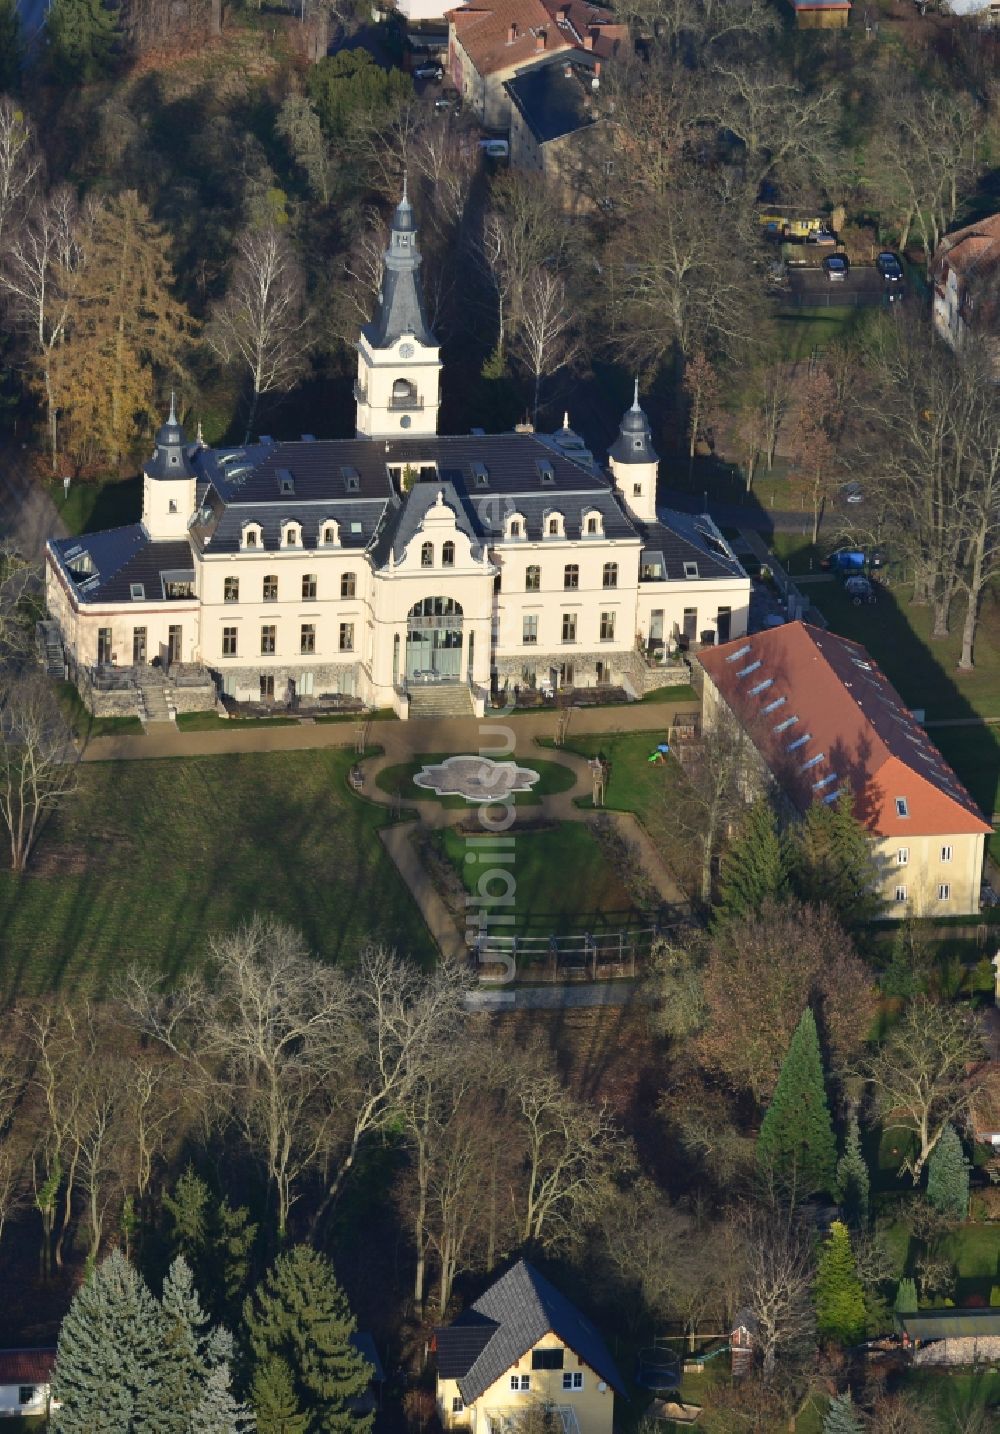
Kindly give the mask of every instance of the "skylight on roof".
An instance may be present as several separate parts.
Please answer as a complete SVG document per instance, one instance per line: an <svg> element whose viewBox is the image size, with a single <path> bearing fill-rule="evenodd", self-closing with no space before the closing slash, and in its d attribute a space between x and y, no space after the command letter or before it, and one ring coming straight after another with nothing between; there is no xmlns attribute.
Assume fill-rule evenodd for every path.
<svg viewBox="0 0 1000 1434"><path fill-rule="evenodd" d="M794 740L789 744L787 750L791 752L799 748L811 740L812 734L807 732Z"/></svg>
<svg viewBox="0 0 1000 1434"><path fill-rule="evenodd" d="M684 576L688 579L698 579L699 573L697 562L685 561L683 564Z"/></svg>
<svg viewBox="0 0 1000 1434"><path fill-rule="evenodd" d="M840 791L835 791L825 796L822 799L825 804L830 804L839 799Z"/></svg>
<svg viewBox="0 0 1000 1434"><path fill-rule="evenodd" d="M872 665L870 662L857 658L851 658L853 663L860 668L866 671L872 671Z"/></svg>
<svg viewBox="0 0 1000 1434"><path fill-rule="evenodd" d="M350 530L352 534L360 534L362 531L362 524L358 521L352 521L350 525Z"/></svg>
<svg viewBox="0 0 1000 1434"><path fill-rule="evenodd" d="M759 669L762 665L762 660L758 659L737 672L737 676L742 678Z"/></svg>
<svg viewBox="0 0 1000 1434"><path fill-rule="evenodd" d="M802 773L817 765L825 759L825 753L820 753L817 755L812 757L805 762L800 770Z"/></svg>
<svg viewBox="0 0 1000 1434"><path fill-rule="evenodd" d="M779 734L798 722L799 720L798 715L794 715L785 719L773 728L774 734Z"/></svg>
<svg viewBox="0 0 1000 1434"><path fill-rule="evenodd" d="M144 600L145 596L145 588L143 583L130 583L130 596L132 600Z"/></svg>
<svg viewBox="0 0 1000 1434"><path fill-rule="evenodd" d="M537 459L536 466L542 484L548 486L554 484L555 478L555 472L553 466L549 460L545 459Z"/></svg>
<svg viewBox="0 0 1000 1434"><path fill-rule="evenodd" d="M813 784L813 790L818 791L827 786L838 779L838 774L832 773L821 778Z"/></svg>
<svg viewBox="0 0 1000 1434"><path fill-rule="evenodd" d="M754 696L772 686L774 679L769 677L757 683L749 689L749 695Z"/></svg>
<svg viewBox="0 0 1000 1434"><path fill-rule="evenodd" d="M346 465L341 467L341 475L344 481L346 491L351 492L355 492L359 491L360 483L360 475L358 471L354 466Z"/></svg>
<svg viewBox="0 0 1000 1434"><path fill-rule="evenodd" d="M726 661L730 663L740 659L751 651L751 645L746 643L732 653L727 656Z"/></svg>
<svg viewBox="0 0 1000 1434"><path fill-rule="evenodd" d="M488 469L485 463L477 460L471 463L471 470L475 483L476 487L484 487L488 485L489 477Z"/></svg>
<svg viewBox="0 0 1000 1434"><path fill-rule="evenodd" d="M908 803L908 799L905 797L895 797L895 803L896 815L900 818L909 818Z"/></svg>
<svg viewBox="0 0 1000 1434"><path fill-rule="evenodd" d="M294 479L290 471L286 469L279 469L275 471L278 484L279 493L283 495L294 495L295 489Z"/></svg>
<svg viewBox="0 0 1000 1434"><path fill-rule="evenodd" d="M762 709L763 714L768 714L774 711L786 703L787 697L783 695L766 704Z"/></svg>

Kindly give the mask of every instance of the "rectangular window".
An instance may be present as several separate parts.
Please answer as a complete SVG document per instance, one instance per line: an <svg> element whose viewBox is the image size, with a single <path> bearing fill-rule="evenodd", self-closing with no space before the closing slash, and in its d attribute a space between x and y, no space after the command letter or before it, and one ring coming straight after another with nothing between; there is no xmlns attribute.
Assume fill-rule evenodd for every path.
<svg viewBox="0 0 1000 1434"><path fill-rule="evenodd" d="M542 1348L532 1350L532 1369L562 1370L564 1362L564 1351L560 1348Z"/></svg>
<svg viewBox="0 0 1000 1434"><path fill-rule="evenodd" d="M897 850L897 866L902 867L908 865L908 857L909 855L908 848L901 848Z"/></svg>
<svg viewBox="0 0 1000 1434"><path fill-rule="evenodd" d="M564 589L571 590L579 589L579 567L575 564L567 564L564 569Z"/></svg>
<svg viewBox="0 0 1000 1434"><path fill-rule="evenodd" d="M108 627L98 628L97 643L97 661L99 665L111 663L112 647L112 629Z"/></svg>
<svg viewBox="0 0 1000 1434"><path fill-rule="evenodd" d="M898 818L908 818L908 800L904 797L895 797L896 814Z"/></svg>
<svg viewBox="0 0 1000 1434"><path fill-rule="evenodd" d="M526 569L525 586L526 591L540 591L540 567L536 565L531 565Z"/></svg>
<svg viewBox="0 0 1000 1434"><path fill-rule="evenodd" d="M574 1390L578 1391L583 1389L583 1375L582 1371L576 1371L572 1372L564 1372L562 1378L562 1387L564 1391Z"/></svg>
<svg viewBox="0 0 1000 1434"><path fill-rule="evenodd" d="M260 700L265 702L269 701L273 701L275 692L275 682L273 673L259 675Z"/></svg>
<svg viewBox="0 0 1000 1434"><path fill-rule="evenodd" d="M314 674L311 672L305 672L300 674L297 680L297 690L300 696L312 696L314 693Z"/></svg>
<svg viewBox="0 0 1000 1434"><path fill-rule="evenodd" d="M577 616L573 613L564 613L562 620L562 641L565 643L575 642L577 630Z"/></svg>
<svg viewBox="0 0 1000 1434"><path fill-rule="evenodd" d="M314 600L317 596L317 580L316 575L311 574L307 574L302 576L302 596L303 600Z"/></svg>
<svg viewBox="0 0 1000 1434"><path fill-rule="evenodd" d="M614 611L602 612L600 616L600 639L602 642L607 641L613 641L615 636L615 621L616 615Z"/></svg>
<svg viewBox="0 0 1000 1434"><path fill-rule="evenodd" d="M941 861L946 863L952 861L953 853L953 849L951 845L944 845L941 849Z"/></svg>
<svg viewBox="0 0 1000 1434"><path fill-rule="evenodd" d="M537 644L538 636L538 619L537 615L525 615L523 619L523 625L522 640L524 644L529 645Z"/></svg>
<svg viewBox="0 0 1000 1434"><path fill-rule="evenodd" d="M18 1393L18 1402L20 1406L26 1406L32 1404L36 1398L36 1386L20 1386Z"/></svg>
<svg viewBox="0 0 1000 1434"><path fill-rule="evenodd" d="M260 650L262 655L273 655L276 650L276 625L265 625L261 627L261 639Z"/></svg>
<svg viewBox="0 0 1000 1434"><path fill-rule="evenodd" d="M460 1413L464 1412L464 1404L461 1396L456 1395L452 1397L452 1413Z"/></svg>
<svg viewBox="0 0 1000 1434"><path fill-rule="evenodd" d="M946 883L941 883L938 888L938 900L944 902L949 901L950 899L951 891L950 884Z"/></svg>
<svg viewBox="0 0 1000 1434"><path fill-rule="evenodd" d="M894 898L897 903L905 903L907 899L907 889L905 885L897 885L895 888Z"/></svg>
<svg viewBox="0 0 1000 1434"><path fill-rule="evenodd" d="M510 1387L512 1392L530 1392L530 1376L526 1374L518 1375L513 1373L510 1377Z"/></svg>
<svg viewBox="0 0 1000 1434"><path fill-rule="evenodd" d="M300 635L300 653L305 654L311 654L316 652L316 629L315 624L301 624Z"/></svg>
<svg viewBox="0 0 1000 1434"><path fill-rule="evenodd" d="M239 600L239 579L235 577L226 577L224 581L224 602L236 602Z"/></svg>
<svg viewBox="0 0 1000 1434"><path fill-rule="evenodd" d="M278 579L276 575L269 575L264 577L263 582L263 601L277 601L278 597Z"/></svg>
<svg viewBox="0 0 1000 1434"><path fill-rule="evenodd" d="M339 627L339 651L352 652L354 649L354 623L341 623Z"/></svg>
<svg viewBox="0 0 1000 1434"><path fill-rule="evenodd" d="M224 627L222 635L222 655L225 657L236 657L238 652L237 639L238 629L235 627Z"/></svg>

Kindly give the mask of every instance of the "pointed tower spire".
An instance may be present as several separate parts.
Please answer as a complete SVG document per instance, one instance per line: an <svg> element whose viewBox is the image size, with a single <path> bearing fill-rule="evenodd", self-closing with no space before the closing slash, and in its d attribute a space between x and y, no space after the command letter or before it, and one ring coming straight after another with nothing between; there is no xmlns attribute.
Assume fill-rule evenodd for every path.
<svg viewBox="0 0 1000 1434"><path fill-rule="evenodd" d="M416 243L416 231L412 207L407 197L406 179L404 175L403 194L393 216L389 245L385 253L385 263L379 311L365 333L374 348L389 348L405 335L413 336L417 342L426 346L438 346L426 320L418 277L421 259Z"/></svg>
<svg viewBox="0 0 1000 1434"><path fill-rule="evenodd" d="M634 397L631 411L636 412L641 412L639 400L639 379L638 374L636 374L634 384Z"/></svg>
<svg viewBox="0 0 1000 1434"><path fill-rule="evenodd" d="M176 414L176 397L175 392L172 388L171 395L170 411L167 422L167 426L174 427L179 426Z"/></svg>

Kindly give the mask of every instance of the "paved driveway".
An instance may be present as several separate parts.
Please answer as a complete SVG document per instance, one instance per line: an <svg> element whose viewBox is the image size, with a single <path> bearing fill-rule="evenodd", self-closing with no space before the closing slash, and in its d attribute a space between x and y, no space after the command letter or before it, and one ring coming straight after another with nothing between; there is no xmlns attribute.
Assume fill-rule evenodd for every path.
<svg viewBox="0 0 1000 1434"><path fill-rule="evenodd" d="M886 302L887 286L873 266L852 265L845 280L841 282L831 282L823 269L788 268L788 284L795 301L807 307L877 307Z"/></svg>

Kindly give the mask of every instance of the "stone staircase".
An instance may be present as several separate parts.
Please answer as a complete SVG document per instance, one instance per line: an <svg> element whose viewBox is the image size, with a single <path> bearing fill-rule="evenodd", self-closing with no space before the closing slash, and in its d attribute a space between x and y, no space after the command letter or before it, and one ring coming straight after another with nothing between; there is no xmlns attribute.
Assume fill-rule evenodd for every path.
<svg viewBox="0 0 1000 1434"><path fill-rule="evenodd" d="M38 623L36 628L40 656L48 676L57 680L63 680L65 676L65 659L59 629L55 623L42 621Z"/></svg>
<svg viewBox="0 0 1000 1434"><path fill-rule="evenodd" d="M409 716L410 720L429 719L439 720L446 718L471 717L475 714L468 685L460 683L450 684L437 684L420 687L411 686L408 690L409 700Z"/></svg>
<svg viewBox="0 0 1000 1434"><path fill-rule="evenodd" d="M174 715L167 702L164 677L161 670L145 666L137 669L136 682L138 705L140 718L145 723L173 721Z"/></svg>

